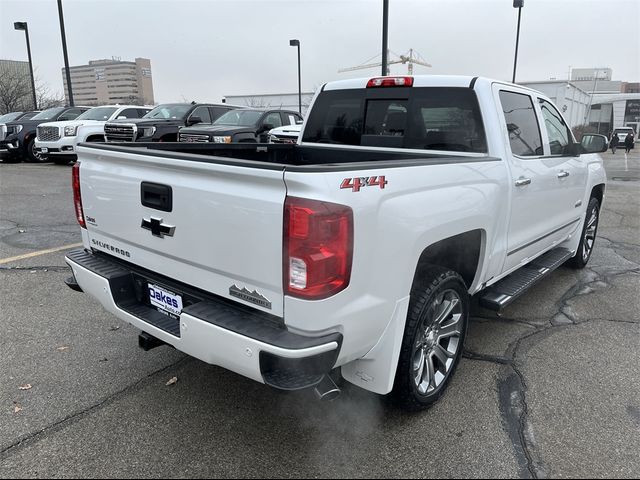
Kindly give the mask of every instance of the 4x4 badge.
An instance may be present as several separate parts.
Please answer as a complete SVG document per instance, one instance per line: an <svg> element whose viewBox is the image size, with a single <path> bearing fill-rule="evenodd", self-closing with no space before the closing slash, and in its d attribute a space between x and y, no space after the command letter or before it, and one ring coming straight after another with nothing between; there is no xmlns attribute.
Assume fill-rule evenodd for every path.
<svg viewBox="0 0 640 480"><path fill-rule="evenodd" d="M154 236L162 238L166 235L172 237L174 234L176 227L164 224L163 219L159 219L151 217L150 219L143 219L142 221L141 228L146 229L151 231Z"/></svg>

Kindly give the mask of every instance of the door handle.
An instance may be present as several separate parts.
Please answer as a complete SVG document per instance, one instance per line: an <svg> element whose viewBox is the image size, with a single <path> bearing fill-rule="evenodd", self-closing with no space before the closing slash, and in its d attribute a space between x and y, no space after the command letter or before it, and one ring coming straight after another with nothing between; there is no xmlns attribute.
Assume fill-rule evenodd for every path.
<svg viewBox="0 0 640 480"><path fill-rule="evenodd" d="M529 178L524 178L522 177L515 181L515 186L520 187L525 186L531 184L532 180Z"/></svg>
<svg viewBox="0 0 640 480"><path fill-rule="evenodd" d="M559 178L565 178L569 176L571 174L567 171L562 171L557 174L558 179Z"/></svg>

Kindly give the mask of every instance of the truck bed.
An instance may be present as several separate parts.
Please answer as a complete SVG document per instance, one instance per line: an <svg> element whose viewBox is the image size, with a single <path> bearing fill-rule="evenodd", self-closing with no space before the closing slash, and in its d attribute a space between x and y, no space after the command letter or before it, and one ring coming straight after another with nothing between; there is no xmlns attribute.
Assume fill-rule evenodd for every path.
<svg viewBox="0 0 640 480"><path fill-rule="evenodd" d="M219 145L208 143L186 143L182 142L152 143L131 142L118 144L86 143L80 145L115 152L125 152L201 162L223 164L277 170L300 171L330 171L354 169L353 163L359 163L358 168L385 168L418 165L496 161L500 159L483 155L463 153L425 153L390 151L382 151L376 148L344 147L337 145L318 146L282 144L256 144L252 143Z"/></svg>

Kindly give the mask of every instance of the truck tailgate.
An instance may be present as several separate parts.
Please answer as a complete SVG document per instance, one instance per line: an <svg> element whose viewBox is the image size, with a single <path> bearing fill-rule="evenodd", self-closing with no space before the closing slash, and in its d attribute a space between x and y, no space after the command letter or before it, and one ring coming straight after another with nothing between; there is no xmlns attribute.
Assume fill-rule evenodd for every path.
<svg viewBox="0 0 640 480"><path fill-rule="evenodd" d="M81 193L90 247L187 284L279 316L283 316L282 253L283 211L286 194L282 168L234 165L229 162L216 163L191 161L180 154L164 155L107 150L79 147ZM171 190L171 210L142 205L142 182L155 183L163 194ZM153 184L149 199L154 200Z"/></svg>

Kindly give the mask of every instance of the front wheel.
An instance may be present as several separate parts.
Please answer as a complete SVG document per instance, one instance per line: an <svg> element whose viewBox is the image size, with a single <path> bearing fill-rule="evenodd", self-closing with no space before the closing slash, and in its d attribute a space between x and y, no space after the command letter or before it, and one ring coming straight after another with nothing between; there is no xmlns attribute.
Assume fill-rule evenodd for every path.
<svg viewBox="0 0 640 480"><path fill-rule="evenodd" d="M593 251L596 237L599 220L600 203L597 198L591 198L589 202L580 241L575 256L567 261L567 265L573 268L580 269L584 268L587 264Z"/></svg>
<svg viewBox="0 0 640 480"><path fill-rule="evenodd" d="M469 311L469 296L463 280L457 272L434 266L429 269L428 276L412 287L409 311L393 390L390 397L398 406L412 410L423 409L432 405L443 395L456 369L461 357L467 328Z"/></svg>
<svg viewBox="0 0 640 480"><path fill-rule="evenodd" d="M26 144L26 154L28 162L34 163L38 163L46 161L42 155L35 150L35 138L33 138Z"/></svg>

